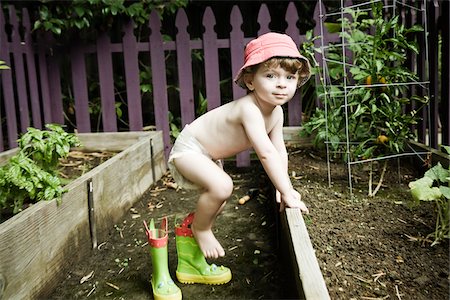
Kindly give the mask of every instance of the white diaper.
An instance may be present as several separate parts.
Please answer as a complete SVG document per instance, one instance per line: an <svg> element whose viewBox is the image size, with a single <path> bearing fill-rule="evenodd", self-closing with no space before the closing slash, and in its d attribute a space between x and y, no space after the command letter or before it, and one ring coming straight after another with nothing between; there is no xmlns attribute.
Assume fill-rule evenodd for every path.
<svg viewBox="0 0 450 300"><path fill-rule="evenodd" d="M177 169L173 161L174 159L182 156L187 153L199 153L204 155L212 160L211 156L204 148L194 136L190 133L189 129L189 125L186 125L177 138L173 146L169 155L168 164L169 169L174 179L179 186L186 189L199 189L199 187L184 177ZM217 159L216 164L222 168L222 161Z"/></svg>

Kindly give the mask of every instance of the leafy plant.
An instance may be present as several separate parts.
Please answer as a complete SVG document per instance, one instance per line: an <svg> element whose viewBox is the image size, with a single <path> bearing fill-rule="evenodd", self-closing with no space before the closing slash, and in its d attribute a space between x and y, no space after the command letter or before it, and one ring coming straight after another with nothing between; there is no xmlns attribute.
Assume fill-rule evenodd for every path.
<svg viewBox="0 0 450 300"><path fill-rule="evenodd" d="M409 183L410 190L413 201L409 203L412 206L418 206L421 201L434 201L436 208L436 220L435 231L427 236L430 237L434 236L434 241L431 245L435 245L445 238L449 239L450 205L450 165L447 170L439 163L426 172L423 177L415 181ZM450 156L450 146L442 146Z"/></svg>
<svg viewBox="0 0 450 300"><path fill-rule="evenodd" d="M330 23L327 27L339 32L346 45L344 52L341 44L330 44L323 55L327 58L327 73L330 78L323 78L321 73L317 72L323 85L317 93L324 98L327 114L324 108L318 108L309 121L304 124L302 135L315 135L314 143L318 148L327 141L331 152L337 157L347 152L344 148L347 140L351 141L349 152L351 157L343 156L343 160L367 160L403 152L408 141L414 137L412 127L418 120L417 112L421 108L405 113L405 107L410 106L413 102L425 105L428 99L426 97L408 96L408 83L418 81L417 75L412 71L404 67L408 53L418 53L418 48L412 36L423 29L418 25L407 28L400 23L398 15L386 20L383 15L383 6L381 2L372 3L371 15L366 10L346 9L347 16L332 26ZM372 166L370 167L369 196L374 196L380 187L386 170L387 161L385 159L377 187L372 191ZM316 49L311 49L311 44L306 48L312 57ZM345 70L343 62L347 63Z"/></svg>
<svg viewBox="0 0 450 300"><path fill-rule="evenodd" d="M53 124L47 124L48 131L43 131L33 128L28 128L28 131L18 140L19 148L19 152L11 158L8 163L0 168L0 207L8 209L12 209L14 214L21 211L25 201L36 202L43 200L51 200L56 198L59 202L64 191L61 182L56 173L57 166L59 159L67 157L71 147L81 145L78 139L75 135L67 133L58 125Z"/></svg>
<svg viewBox="0 0 450 300"><path fill-rule="evenodd" d="M53 32L54 34L61 35L71 29L81 30L86 29L94 29L99 27L106 28L112 26L112 19L117 16L122 16L130 18L138 25L142 25L146 23L151 12L155 9L161 17L166 11L171 13L175 12L177 8L186 6L188 0L171 0L173 1L151 0L134 1L117 0L113 1L109 0L76 0L68 2L53 1L47 0L40 0L37 8L38 12L38 18L34 24L34 29L42 29Z"/></svg>

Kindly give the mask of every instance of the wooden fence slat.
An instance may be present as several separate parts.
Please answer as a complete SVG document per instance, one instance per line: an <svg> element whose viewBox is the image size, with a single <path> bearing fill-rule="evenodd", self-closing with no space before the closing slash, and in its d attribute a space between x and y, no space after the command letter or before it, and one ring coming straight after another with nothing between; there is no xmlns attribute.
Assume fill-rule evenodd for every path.
<svg viewBox="0 0 450 300"><path fill-rule="evenodd" d="M450 1L443 1L441 5L442 5L442 14L441 18L442 29L441 33L442 39L442 64L441 71L442 69L441 78L441 90L442 116L442 145L450 145L450 83L450 16Z"/></svg>
<svg viewBox="0 0 450 300"><path fill-rule="evenodd" d="M29 17L28 10L24 8L22 11L22 21L24 28L24 36L26 61L30 95L30 99L32 112L32 121L33 119L32 127L42 129L41 106L39 98L38 83L36 72L35 55L34 56L33 44L31 36L31 32L32 28Z"/></svg>
<svg viewBox="0 0 450 300"><path fill-rule="evenodd" d="M299 19L297 10L294 3L290 2L287 8L285 17L288 25L286 32L294 41L298 48L300 45L301 44L299 31L296 25ZM302 117L302 102L300 90L297 91L293 98L287 103L288 109L288 126L297 126L301 125Z"/></svg>
<svg viewBox="0 0 450 300"><path fill-rule="evenodd" d="M72 79L73 89L73 93L75 105L75 113L77 128L78 132L83 133L91 132L91 124L89 112L89 103L87 81L86 67L85 58L85 54L81 45L77 44L72 47L70 55L71 61Z"/></svg>
<svg viewBox="0 0 450 300"><path fill-rule="evenodd" d="M208 111L213 109L221 105L219 65L217 41L217 35L214 30L214 27L216 23L214 14L211 8L207 6L203 18L203 24L205 28L205 31L203 35L204 62L205 72L206 98L208 102Z"/></svg>
<svg viewBox="0 0 450 300"><path fill-rule="evenodd" d="M241 13L238 6L234 5L232 9L230 19L230 23L232 27L232 30L230 34L230 46L231 58L232 74L232 78L234 78L244 62L244 55L243 55L245 46L244 43L244 34L240 29L243 22ZM249 151L245 151L238 154L236 158L237 164L238 167L243 166L250 166L250 158ZM234 99L242 98L245 94L245 90L240 87L236 84L233 84L233 95Z"/></svg>
<svg viewBox="0 0 450 300"><path fill-rule="evenodd" d="M260 28L258 31L258 36L270 32L269 25L269 23L271 19L269 11L266 4L262 3L260 7L257 19L258 24L259 22Z"/></svg>
<svg viewBox="0 0 450 300"><path fill-rule="evenodd" d="M0 30L0 40L3 42L0 48L0 59L4 61L12 69L6 69L1 71L1 77L4 102L5 110L5 116L9 116L6 118L7 136L9 149L17 147L17 125L16 110L14 101L10 101L15 98L13 86L12 73L13 71L9 55L10 50L8 45L7 40L6 34L4 30ZM0 9L0 28L5 28L5 20L3 10ZM3 132L2 134L1 147L0 151L5 150L3 143Z"/></svg>
<svg viewBox="0 0 450 300"><path fill-rule="evenodd" d="M417 130L418 128L418 142L426 144L426 134L427 124L428 116L427 118L428 107L424 107L419 115L419 117L422 119L418 121ZM428 80L428 77L426 73L427 68L426 65L426 55L425 51L419 51L419 54L417 56L417 72L419 81L424 82ZM425 24L426 18L423 13L418 13L417 19L417 23L423 27L421 28L426 28ZM424 35L419 33L417 36L418 43L424 45L425 41ZM418 89L418 96L425 96L425 89ZM420 6L421 11L425 11L426 8L424 7L422 2Z"/></svg>
<svg viewBox="0 0 450 300"><path fill-rule="evenodd" d="M189 45L190 38L187 31L188 21L187 16L184 9L180 9L177 14L175 23L178 30L176 37L177 60L180 103L182 127L192 122L195 118L195 107L193 91L192 74L192 62L190 44Z"/></svg>
<svg viewBox="0 0 450 300"><path fill-rule="evenodd" d="M17 16L13 5L9 5L9 17L11 24L13 28L11 36L12 41L11 45L13 49L14 66L15 76L15 80L16 86L21 87L17 89L18 102L20 114L20 126L21 132L25 132L30 125L28 102L27 91L27 83L26 83L22 49L21 44L21 39L19 31L18 32L19 26Z"/></svg>
<svg viewBox="0 0 450 300"><path fill-rule="evenodd" d="M430 118L429 139L429 146L435 149L439 148L438 147L438 122L439 114L438 95L439 91L438 84L438 51L439 47L438 42L438 36L437 21L438 9L433 2L428 2L429 8L428 6L429 14L427 17L429 26L428 27L428 34L429 52L428 56L429 60L429 66L428 66L430 82L429 89L430 87L430 103L429 108L432 116L435 116Z"/></svg>
<svg viewBox="0 0 450 300"><path fill-rule="evenodd" d="M150 16L149 27L151 31L149 40L152 74L157 74L157 76L152 76L154 109L156 129L163 131L164 151L166 158L168 158L170 147L170 134L168 116L168 98L166 89L167 85L165 61L164 50L161 46L163 43L161 32L161 21L155 11L153 11Z"/></svg>
<svg viewBox="0 0 450 300"><path fill-rule="evenodd" d="M142 107L141 100L139 71L137 42L134 33L134 22L130 21L124 26L123 49L123 54L127 95L129 125L130 131L142 130L143 126Z"/></svg>
<svg viewBox="0 0 450 300"><path fill-rule="evenodd" d="M48 48L48 43L47 45L45 37L40 32L37 37L37 42L38 48L37 46L38 57L40 86L42 98L42 107L44 119L45 124L52 122L52 117L51 100L49 82L48 70L46 53Z"/></svg>
<svg viewBox="0 0 450 300"><path fill-rule="evenodd" d="M60 62L61 58L59 52L58 54L52 51L51 55L48 58L48 63L47 67L48 73L48 82L50 99L51 113L51 123L64 124L64 119L62 101L61 82L60 67ZM51 35L47 35L47 43L50 45L54 45L54 41Z"/></svg>
<svg viewBox="0 0 450 300"><path fill-rule="evenodd" d="M110 45L110 39L107 33L103 32L100 35L97 41L97 50L98 70L102 111L103 125L103 132L112 132L117 131L117 126L115 106L114 85L113 74L112 59Z"/></svg>

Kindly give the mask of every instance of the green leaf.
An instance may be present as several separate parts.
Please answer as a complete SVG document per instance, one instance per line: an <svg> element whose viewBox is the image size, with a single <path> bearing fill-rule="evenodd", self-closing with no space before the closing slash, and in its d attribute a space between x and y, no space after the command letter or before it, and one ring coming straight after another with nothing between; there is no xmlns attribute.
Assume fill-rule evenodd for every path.
<svg viewBox="0 0 450 300"><path fill-rule="evenodd" d="M443 183L444 183L448 180L445 179L450 176L450 171L445 169L440 163L439 161L435 166L426 172L425 172L424 176L425 176L432 179L433 180L439 181Z"/></svg>
<svg viewBox="0 0 450 300"><path fill-rule="evenodd" d="M442 186L440 186L439 189L442 194L446 199L450 200L450 187Z"/></svg>
<svg viewBox="0 0 450 300"><path fill-rule="evenodd" d="M439 188L435 187L432 187L421 186L411 189L411 194L415 201L433 201L438 199L442 197L442 193Z"/></svg>

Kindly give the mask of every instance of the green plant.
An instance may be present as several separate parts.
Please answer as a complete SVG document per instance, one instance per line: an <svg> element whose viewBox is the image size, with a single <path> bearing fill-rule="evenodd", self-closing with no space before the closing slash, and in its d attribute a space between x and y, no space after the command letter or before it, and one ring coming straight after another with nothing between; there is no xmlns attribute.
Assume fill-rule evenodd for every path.
<svg viewBox="0 0 450 300"><path fill-rule="evenodd" d="M170 1L154 0L144 0L140 1L134 0L130 1L120 0L76 0L67 2L44 0L40 0L37 7L38 17L34 24L34 29L42 29L61 35L71 29L81 30L86 29L108 28L112 26L113 18L119 16L131 18L137 25L142 25L146 23L151 12L155 10L161 16L166 12L172 13L180 7L186 6L188 0L174 0Z"/></svg>
<svg viewBox="0 0 450 300"><path fill-rule="evenodd" d="M409 202L410 206L414 207L419 205L421 201L433 201L436 206L436 223L434 232L429 234L428 237L434 237L434 241L431 245L435 245L444 239L449 239L450 205L450 165L447 170L439 163L426 172L423 177L415 181L409 183L410 190L412 197L412 201ZM450 146L442 146L449 155L450 159Z"/></svg>
<svg viewBox="0 0 450 300"><path fill-rule="evenodd" d="M56 173L59 159L67 157L71 147L81 145L78 139L75 135L67 133L58 125L52 124L47 124L48 131L43 131L33 128L28 128L28 131L18 140L19 150L17 154L10 158L9 162L0 168L0 207L7 209L12 209L13 213L15 214L21 211L26 201L33 202L44 200L51 200L57 198L58 204L64 191L61 182Z"/></svg>
<svg viewBox="0 0 450 300"><path fill-rule="evenodd" d="M327 59L327 73L330 78L323 78L321 71L316 72L320 78L322 85L317 92L322 98L327 109L327 115L324 108L317 108L315 113L303 127L303 135L315 135L314 143L317 148L328 142L330 151L336 158L345 152L350 156L341 156L345 160L369 160L403 152L408 141L414 137L412 126L417 123L420 106L415 110L405 113L405 108L413 102L425 105L428 99L414 95L408 96L408 83L418 81L417 75L404 67L409 53L419 53L416 43L412 39L413 35L423 30L419 25L407 28L399 22L398 16L384 19L382 2L372 3L371 15L365 10L347 9L346 13L350 16L342 19L340 23L328 24L328 29L340 32L340 36L345 40L346 46L344 50L341 44L329 44L324 54ZM372 166L370 167L369 196L374 196L380 187L386 170L387 160L384 161L377 188L372 191ZM312 57L315 50L310 44L305 46ZM350 142L350 149L345 149L347 137Z"/></svg>

